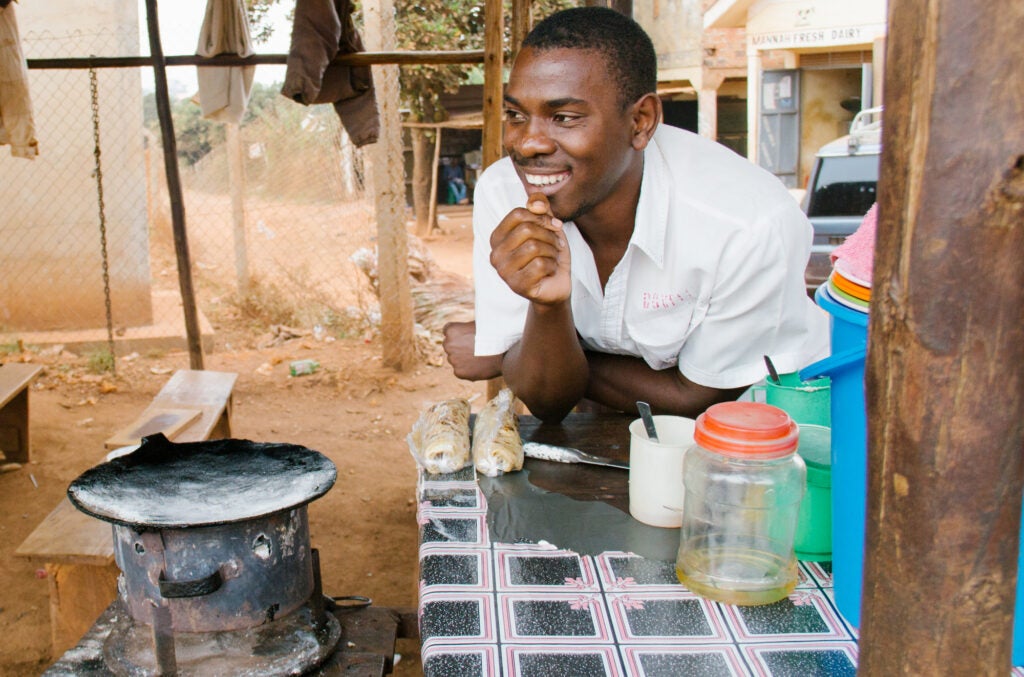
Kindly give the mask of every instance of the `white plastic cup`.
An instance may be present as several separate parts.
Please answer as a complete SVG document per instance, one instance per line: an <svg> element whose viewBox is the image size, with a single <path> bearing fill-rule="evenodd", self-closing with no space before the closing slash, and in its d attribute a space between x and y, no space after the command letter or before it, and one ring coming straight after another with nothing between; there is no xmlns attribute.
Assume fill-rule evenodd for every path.
<svg viewBox="0 0 1024 677"><path fill-rule="evenodd" d="M684 453L693 443L695 420L679 416L657 415L653 417L659 441L655 443L648 438L642 419L637 419L630 424L629 510L631 515L639 521L652 526L674 528L681 527L684 493L682 470Z"/></svg>

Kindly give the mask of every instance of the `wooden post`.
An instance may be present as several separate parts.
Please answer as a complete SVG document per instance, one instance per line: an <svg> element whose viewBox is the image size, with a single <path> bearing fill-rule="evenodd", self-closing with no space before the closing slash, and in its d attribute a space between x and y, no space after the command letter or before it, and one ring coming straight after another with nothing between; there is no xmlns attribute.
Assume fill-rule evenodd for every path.
<svg viewBox="0 0 1024 677"><path fill-rule="evenodd" d="M225 123L226 131L226 148L232 215L232 226L237 287L239 294L243 296L248 292L250 283L248 266L245 203L246 182L243 150L240 139L240 127L237 123Z"/></svg>
<svg viewBox="0 0 1024 677"><path fill-rule="evenodd" d="M1024 44L1020 39L1024 5L1018 0L889 0L879 224L875 255L866 381L869 450L866 552L859 672L864 675L1007 675L1009 671L1024 470L1024 341L1024 147Z"/></svg>
<svg viewBox="0 0 1024 677"><path fill-rule="evenodd" d="M402 134L399 110L398 65L373 66L373 74L380 118L380 132L378 141L370 147L377 222L378 244L379 292L381 312L382 357L384 365L399 370L410 369L416 362L411 294L408 271L408 243L405 222L405 193ZM395 42L393 0L375 0L364 4L367 43L372 49L391 50Z"/></svg>
<svg viewBox="0 0 1024 677"><path fill-rule="evenodd" d="M483 101L482 163L483 169L502 157L503 66L503 37L504 29L502 0L485 0L485 47Z"/></svg>
<svg viewBox="0 0 1024 677"><path fill-rule="evenodd" d="M633 11L633 0L610 0L608 6L613 9L629 17L632 17Z"/></svg>
<svg viewBox="0 0 1024 677"><path fill-rule="evenodd" d="M485 40L484 87L482 149L482 167L485 168L502 157L503 63L503 43L504 25L502 0L485 0ZM487 380L486 393L489 400L500 391L504 383L502 378Z"/></svg>
<svg viewBox="0 0 1024 677"><path fill-rule="evenodd" d="M435 141L433 151L431 170L430 191L430 195L428 215L428 225L424 235L431 235L437 220L438 184L438 173L440 161L440 153L442 137L442 128L438 125L435 129Z"/></svg>
<svg viewBox="0 0 1024 677"><path fill-rule="evenodd" d="M532 0L512 0L510 50L510 62L514 62L517 55L526 36L532 28L532 17L531 12Z"/></svg>
<svg viewBox="0 0 1024 677"><path fill-rule="evenodd" d="M181 184L177 159L176 143L170 105L165 63L159 31L157 0L146 0L147 26L154 75L157 110L160 127L171 211L178 275L191 368L195 370L203 370L203 359L197 309L191 273L191 268Z"/></svg>

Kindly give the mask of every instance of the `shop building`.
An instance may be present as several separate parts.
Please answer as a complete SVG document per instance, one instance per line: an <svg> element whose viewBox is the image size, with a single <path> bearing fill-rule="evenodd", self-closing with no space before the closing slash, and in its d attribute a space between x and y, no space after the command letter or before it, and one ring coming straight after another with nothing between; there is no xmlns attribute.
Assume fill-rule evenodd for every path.
<svg viewBox="0 0 1024 677"><path fill-rule="evenodd" d="M706 50L713 36L727 36L726 45L742 31L746 49L746 157L777 175L790 188L802 188L807 180L817 148L847 132L851 120L858 110L882 104L881 92L886 24L886 0L718 0L704 3L703 23L706 59L715 57Z"/></svg>

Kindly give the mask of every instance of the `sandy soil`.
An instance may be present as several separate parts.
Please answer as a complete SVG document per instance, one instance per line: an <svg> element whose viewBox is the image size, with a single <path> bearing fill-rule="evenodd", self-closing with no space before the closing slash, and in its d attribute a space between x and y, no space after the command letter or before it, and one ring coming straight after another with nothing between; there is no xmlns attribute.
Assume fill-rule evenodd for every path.
<svg viewBox="0 0 1024 677"><path fill-rule="evenodd" d="M416 472L404 438L422 408L435 401L455 396L472 397L475 410L482 405L484 385L458 381L447 367L420 366L402 374L381 365L379 341L349 338L327 342L304 336L270 348L216 352L206 357L206 369L238 373L234 396L233 430L235 438L300 444L327 454L338 466L338 480L333 489L310 506L311 542L320 550L325 592L331 595L367 595L378 605L415 607L417 593L417 531L414 495ZM148 355L118 360L116 376L92 374L84 357L15 351L0 355L0 361L32 361L46 366L30 395L33 459L21 468L0 476L0 676L38 675L51 661L47 582L40 563L13 557L14 550L61 499L70 481L103 458L103 441L141 412L175 369L188 368L187 353ZM427 242L442 269L469 276L471 237L467 213L455 213L440 221L447 232ZM397 675L420 675L418 644L414 641L400 641ZM313 375L289 377L288 362L304 358L315 358L323 367ZM219 336L218 344L245 345L245 340Z"/></svg>

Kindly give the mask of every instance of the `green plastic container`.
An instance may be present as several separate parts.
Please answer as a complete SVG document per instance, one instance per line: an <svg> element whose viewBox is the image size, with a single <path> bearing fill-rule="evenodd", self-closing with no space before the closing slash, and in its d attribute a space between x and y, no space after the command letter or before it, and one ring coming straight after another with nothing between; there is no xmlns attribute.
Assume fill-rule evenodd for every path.
<svg viewBox="0 0 1024 677"><path fill-rule="evenodd" d="M826 426L801 424L797 453L803 458L807 469L807 488L800 505L794 548L797 559L807 561L827 561L832 559L831 455L831 430Z"/></svg>
<svg viewBox="0 0 1024 677"><path fill-rule="evenodd" d="M831 423L831 407L830 378L826 376L802 382L796 374L780 375L781 384L777 384L768 379L765 383L754 386L753 390L764 392L764 402L785 410L796 423L830 427Z"/></svg>

